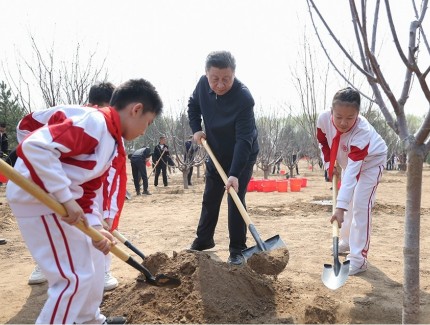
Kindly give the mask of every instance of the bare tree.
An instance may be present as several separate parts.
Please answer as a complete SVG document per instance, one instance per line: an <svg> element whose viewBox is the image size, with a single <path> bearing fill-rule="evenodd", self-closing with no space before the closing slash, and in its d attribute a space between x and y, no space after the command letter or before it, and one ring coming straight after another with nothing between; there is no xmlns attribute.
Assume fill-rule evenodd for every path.
<svg viewBox="0 0 430 325"><path fill-rule="evenodd" d="M50 49L45 51L39 47L33 35L29 36L34 59L24 57L18 52L16 64L18 75L14 77L8 68L2 67L7 77L7 82L18 98L22 106L27 112L31 112L35 104L34 101L35 95L31 93L32 85L35 84L46 107L50 107L62 104L83 104L87 101L89 89L96 81L106 81L107 77L107 73L104 67L106 58L98 65L94 64L96 51L90 51L88 60L82 60L81 55L81 47L79 43L76 44L75 51L71 60L59 59L55 49L55 44L53 43Z"/></svg>
<svg viewBox="0 0 430 325"><path fill-rule="evenodd" d="M329 65L321 72L321 66L317 66L317 61L315 53L305 35L303 43L303 49L299 54L300 62L292 72L293 82L298 94L300 102L300 110L302 114L294 119L296 122L306 134L308 139L310 139L309 144L300 147L306 149L305 156L313 169L314 165L321 160L319 153L319 148L316 136L317 132L316 125L319 110L327 108L327 88L329 72ZM290 175L298 162L298 158L294 163L291 158Z"/></svg>
<svg viewBox="0 0 430 325"><path fill-rule="evenodd" d="M389 0L384 0L389 27L396 49L397 54L405 68L405 73L403 87L398 96L393 93L376 52L376 45L381 0L375 1L373 12L373 25L369 27L368 11L373 9L367 8L367 1L362 0L359 10L353 0L349 1L353 30L358 48L360 63L344 47L340 40L336 36L316 6L314 0L307 0L309 10L313 25L324 51L335 68L339 72L330 57L316 25L313 14L316 14L340 49L357 70L363 74L372 89L375 102L379 107L387 123L399 137L407 154L407 189L405 221L404 250L404 265L403 302L402 323L419 323L419 282L420 217L423 162L430 149L430 111L428 111L419 129L414 134L410 131L405 112L405 108L412 85L413 78L417 79L421 90L430 105L430 91L426 78L430 71L430 67L426 66L422 69L418 63L418 55L430 52L423 26L429 0L423 0L419 11L414 0L410 1L416 17L410 24L408 33L409 37L406 54L402 49L397 35L396 26L393 19ZM394 114L390 113L388 106L382 95L386 96Z"/></svg>
<svg viewBox="0 0 430 325"><path fill-rule="evenodd" d="M258 133L259 152L256 163L258 168L260 168L263 172L265 180L267 179L270 173L271 168L279 158L283 156L283 150L292 139L286 136L282 137L285 131L286 118L281 118L280 114L281 110L273 110L272 116L261 116L257 118L256 122Z"/></svg>

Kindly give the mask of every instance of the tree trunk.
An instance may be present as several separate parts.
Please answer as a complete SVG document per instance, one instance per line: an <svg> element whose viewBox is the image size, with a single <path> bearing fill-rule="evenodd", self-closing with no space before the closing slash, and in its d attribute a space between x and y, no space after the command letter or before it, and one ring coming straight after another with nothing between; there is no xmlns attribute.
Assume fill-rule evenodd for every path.
<svg viewBox="0 0 430 325"><path fill-rule="evenodd" d="M269 168L263 169L264 175L264 179L268 179L269 178L270 170L270 166Z"/></svg>
<svg viewBox="0 0 430 325"><path fill-rule="evenodd" d="M419 299L420 288L419 273L420 267L419 263L420 231L420 216L423 166L424 156L419 147L413 146L409 152L407 166L407 192L405 218L405 223L404 246L403 250L404 256L404 268L403 303L402 324L408 324L419 323L419 314L420 304Z"/></svg>
<svg viewBox="0 0 430 325"><path fill-rule="evenodd" d="M188 176L189 168L185 168L182 172L183 180L184 189L188 189L189 188L188 185Z"/></svg>

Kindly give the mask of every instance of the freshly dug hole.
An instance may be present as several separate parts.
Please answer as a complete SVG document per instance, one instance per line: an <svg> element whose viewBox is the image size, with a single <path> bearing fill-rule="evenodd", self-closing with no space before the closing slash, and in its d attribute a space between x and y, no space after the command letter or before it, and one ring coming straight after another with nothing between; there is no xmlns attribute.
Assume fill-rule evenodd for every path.
<svg viewBox="0 0 430 325"><path fill-rule="evenodd" d="M281 273L285 268L288 263L289 259L289 253L288 249L284 248L280 248L270 251L265 251L254 254L247 260L248 266L256 272L260 274L273 275L277 275Z"/></svg>

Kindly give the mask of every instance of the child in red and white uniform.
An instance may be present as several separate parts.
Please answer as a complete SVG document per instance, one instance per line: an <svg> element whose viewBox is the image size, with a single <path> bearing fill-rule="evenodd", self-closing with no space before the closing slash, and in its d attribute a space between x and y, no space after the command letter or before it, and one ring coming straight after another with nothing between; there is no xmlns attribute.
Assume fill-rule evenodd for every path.
<svg viewBox="0 0 430 325"><path fill-rule="evenodd" d="M15 169L27 178L31 179L63 205L68 213L67 217L61 217L10 181L7 186L7 198L18 223L23 237L33 257L47 278L49 283L48 298L36 322L41 323L102 323L107 320L100 312L99 308L103 295L105 263L103 254L108 254L113 236L102 227L103 209L103 186L113 159L117 155L117 168L113 181L119 186L118 197L125 198L126 172L126 157L122 139L131 140L143 134L162 109L162 102L155 88L144 79L127 81L115 89L111 101L111 107L97 108L62 106L51 108L35 115L50 115L48 122L29 134L18 146L17 153L19 158L15 165ZM77 228L71 226L80 220L95 228L106 237L103 241L94 242ZM124 202L118 202L119 213Z"/></svg>
<svg viewBox="0 0 430 325"><path fill-rule="evenodd" d="M25 116L19 123L17 127L17 139L19 143L30 133L46 124L47 124L55 110L49 110L47 111L41 111ZM91 86L88 97L89 102L86 106L95 108L108 106L115 87L111 82L100 82ZM112 254L107 254L105 257L105 277L104 290L107 291L115 289L118 285L118 280L111 274L110 269L112 258ZM38 265L36 265L27 282L31 285L45 283L47 280L45 276ZM107 204L106 205L116 208L112 211L104 211L105 219L109 226L113 225L113 220L118 211L116 202ZM102 192L107 195L111 193L112 186L111 181L114 176L116 171L115 167L109 168L109 175L105 181L105 185L108 189ZM117 193L113 193L111 196L112 200L117 200ZM110 198L106 197L104 199L106 203ZM116 185L116 192L120 188Z"/></svg>
<svg viewBox="0 0 430 325"><path fill-rule="evenodd" d="M335 166L336 161L342 169L341 186L339 190L335 212L330 221L337 221L341 227L340 234L339 249L340 253L350 252L347 257L350 261L350 269L349 274L353 275L367 270L367 257L370 243L371 227L371 211L375 201L376 190L386 164L387 148L385 142L372 126L360 113L360 94L355 90L349 87L337 92L333 99L331 111L326 111L320 114L317 123L317 137L322 153L325 168L328 172L328 176L331 181L333 174L340 176Z"/></svg>

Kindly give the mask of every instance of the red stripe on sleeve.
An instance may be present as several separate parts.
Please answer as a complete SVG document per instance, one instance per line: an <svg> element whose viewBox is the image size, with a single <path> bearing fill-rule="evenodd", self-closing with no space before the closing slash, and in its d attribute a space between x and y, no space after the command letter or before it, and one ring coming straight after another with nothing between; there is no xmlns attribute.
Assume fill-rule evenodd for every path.
<svg viewBox="0 0 430 325"><path fill-rule="evenodd" d="M21 121L19 125L19 129L23 131L27 131L31 132L43 126L44 125L33 118L33 113L29 113L31 114L26 115Z"/></svg>
<svg viewBox="0 0 430 325"><path fill-rule="evenodd" d="M327 162L331 161L330 160L330 148L328 144L328 139L327 141L326 134L319 128L317 128L317 138L318 142L322 145L322 148L321 149L324 157L324 161Z"/></svg>
<svg viewBox="0 0 430 325"><path fill-rule="evenodd" d="M359 148L355 146L351 146L350 152L348 155L349 158L354 161L360 161L364 159L368 154L369 143L367 146L362 149Z"/></svg>

